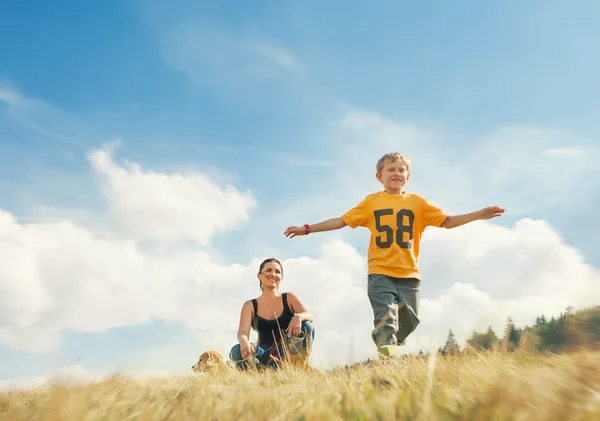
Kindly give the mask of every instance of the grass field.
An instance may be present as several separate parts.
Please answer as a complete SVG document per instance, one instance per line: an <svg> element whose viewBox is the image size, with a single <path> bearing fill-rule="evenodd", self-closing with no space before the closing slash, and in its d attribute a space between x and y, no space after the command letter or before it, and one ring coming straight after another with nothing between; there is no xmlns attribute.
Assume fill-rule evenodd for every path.
<svg viewBox="0 0 600 421"><path fill-rule="evenodd" d="M384 362L379 361L327 371L284 369L277 372L247 373L228 371L212 375L193 375L140 382L117 376L99 383L75 387L54 386L50 388L0 394L0 420L20 421L25 420L182 420L396 420L600 420L600 352L586 352L557 356L499 352L490 354L474 354L443 358L438 355L423 358L413 357Z"/></svg>

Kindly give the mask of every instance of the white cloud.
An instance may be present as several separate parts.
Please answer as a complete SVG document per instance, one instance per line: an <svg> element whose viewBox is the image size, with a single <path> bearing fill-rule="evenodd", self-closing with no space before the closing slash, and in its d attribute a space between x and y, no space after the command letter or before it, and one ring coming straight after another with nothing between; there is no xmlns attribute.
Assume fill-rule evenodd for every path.
<svg viewBox="0 0 600 421"><path fill-rule="evenodd" d="M423 300L423 312L425 319L421 331L426 332L438 332L452 328L463 343L474 329L482 331L490 325L501 335L508 316L512 317L517 325L531 324L539 314L556 315L571 305L580 308L596 305L600 296L600 271L586 263L577 249L564 243L563 239L543 220L536 221L525 219L518 221L512 230L482 222L469 225L451 231L431 230L423 244L425 261L422 289L429 298Z"/></svg>
<svg viewBox="0 0 600 421"><path fill-rule="evenodd" d="M232 282L243 271L236 267L221 267L214 263L212 256L203 251L189 250L166 256L147 254L140 250L139 240L147 238L168 239L181 237L195 239L201 244L207 244L211 235L220 229L230 229L239 220L247 219L246 209L251 202L248 195L240 195L231 189L224 191L200 175L143 174L136 165L128 171L113 164L105 152L95 151L92 161L107 179L103 189L109 199L111 212L117 230L100 234L67 221L29 224L19 224L10 213L0 210L0 251L6 260L0 271L0 290L5 300L0 309L0 318L6 322L0 332L0 341L13 347L43 351L55 346L54 340L59 332L66 329L77 331L101 331L108 328L145 322L154 317L185 322L194 328L218 312L230 289L236 288ZM222 327L231 326L217 321L214 325ZM240 291L250 291L242 285ZM131 239L125 234L135 234Z"/></svg>
<svg viewBox="0 0 600 421"><path fill-rule="evenodd" d="M139 239L189 239L206 246L211 238L217 231L225 231L239 228L242 223L249 220L249 213L255 205L255 201L250 192L240 193L232 185L222 189L203 173L191 173L167 174L141 170L139 165L127 162L125 167L120 167L113 161L110 150L97 150L90 154L90 159L95 170L101 177L103 192L109 203L111 220L119 233L129 235Z"/></svg>

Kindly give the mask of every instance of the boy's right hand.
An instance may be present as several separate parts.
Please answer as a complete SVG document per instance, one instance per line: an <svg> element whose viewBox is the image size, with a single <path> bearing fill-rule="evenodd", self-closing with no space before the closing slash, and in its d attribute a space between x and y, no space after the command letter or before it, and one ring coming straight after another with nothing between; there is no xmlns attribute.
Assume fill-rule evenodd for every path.
<svg viewBox="0 0 600 421"><path fill-rule="evenodd" d="M287 237L292 238L296 236L306 235L305 234L307 229L303 226L297 227L299 226L290 226L285 230L284 235Z"/></svg>

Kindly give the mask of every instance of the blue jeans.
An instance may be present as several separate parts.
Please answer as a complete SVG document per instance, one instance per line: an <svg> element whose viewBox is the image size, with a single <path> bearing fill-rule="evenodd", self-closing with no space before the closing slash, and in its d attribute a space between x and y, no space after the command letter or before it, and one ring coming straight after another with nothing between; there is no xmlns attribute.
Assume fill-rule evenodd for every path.
<svg viewBox="0 0 600 421"><path fill-rule="evenodd" d="M285 337L286 343L293 342L295 349L290 350L293 354L297 350L305 350L310 352L312 348L312 344L315 336L315 329L309 321L303 321L301 328L301 336L293 336L290 338ZM256 366L260 363L264 365L269 365L269 356L275 345L268 347L260 346L256 343L251 343L255 351L252 356ZM233 346L229 354L230 360L234 362L237 368L244 370L248 368L248 362L242 358L240 345L239 343Z"/></svg>

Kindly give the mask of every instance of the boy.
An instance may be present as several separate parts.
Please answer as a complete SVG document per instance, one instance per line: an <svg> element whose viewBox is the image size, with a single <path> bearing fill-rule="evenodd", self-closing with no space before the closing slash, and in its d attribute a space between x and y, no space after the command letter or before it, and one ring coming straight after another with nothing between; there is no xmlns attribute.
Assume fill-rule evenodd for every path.
<svg viewBox="0 0 600 421"><path fill-rule="evenodd" d="M376 179L383 184L384 190L369 195L355 207L340 217L327 220L313 225L295 226L288 227L284 234L290 238L311 233L335 230L348 226L354 229L359 226L368 228L371 232L368 254L368 296L373 310L374 320L374 329L371 336L377 347L379 356L390 357L396 353L396 346L404 344L405 340L416 328L419 323L419 303L420 273L418 263L420 241L426 226L433 226L451 229L478 220L490 219L504 214L504 209L497 206L488 207L475 212L461 215L450 215L419 195L407 192L403 188L410 178L410 160L402 154L395 152L386 154L378 160L376 167Z"/></svg>

